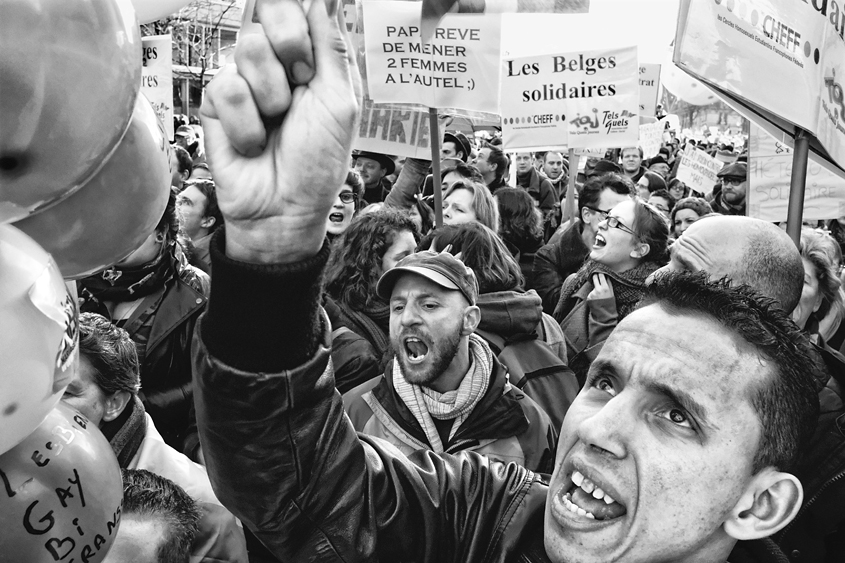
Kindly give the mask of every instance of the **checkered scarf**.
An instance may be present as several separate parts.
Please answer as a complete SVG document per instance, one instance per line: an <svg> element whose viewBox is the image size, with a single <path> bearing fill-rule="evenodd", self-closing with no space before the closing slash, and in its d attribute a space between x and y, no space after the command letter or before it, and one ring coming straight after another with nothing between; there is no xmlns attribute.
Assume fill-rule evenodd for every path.
<svg viewBox="0 0 845 563"><path fill-rule="evenodd" d="M394 360L392 377L395 390L414 416L424 431L433 451L438 453L446 451L434 423L433 418L440 420L454 420L449 437L450 441L486 392L489 386L493 364L493 353L484 340L473 333L469 338L469 346L471 361L469 370L457 390L447 392L442 394L428 388L409 383L402 374L398 361Z"/></svg>

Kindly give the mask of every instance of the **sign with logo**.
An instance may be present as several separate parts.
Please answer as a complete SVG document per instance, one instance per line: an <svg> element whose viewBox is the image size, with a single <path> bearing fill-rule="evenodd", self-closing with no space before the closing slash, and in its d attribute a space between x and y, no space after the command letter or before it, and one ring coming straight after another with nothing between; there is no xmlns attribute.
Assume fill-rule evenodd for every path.
<svg viewBox="0 0 845 563"><path fill-rule="evenodd" d="M792 150L752 122L749 139L749 182L747 194L747 206L749 216L772 222L785 221L787 218L793 155ZM838 177L812 158L808 164L805 192L803 219L818 220L837 218L845 215L845 179Z"/></svg>
<svg viewBox="0 0 845 563"><path fill-rule="evenodd" d="M820 148L841 168L845 167L845 15L840 2L821 0L731 0L702 1L682 0L675 44L674 61L678 66L717 89L730 95L759 112L789 134L794 134L795 124L814 135Z"/></svg>
<svg viewBox="0 0 845 563"><path fill-rule="evenodd" d="M422 42L420 27L421 2L364 1L363 8L364 34L366 53L366 74L369 96L376 102L416 104L434 108L456 108L493 113L498 113L499 66L501 47L501 15L445 15L435 30L430 42Z"/></svg>
<svg viewBox="0 0 845 563"><path fill-rule="evenodd" d="M504 145L506 149L540 149L567 146L571 148L599 148L613 146L636 145L638 137L638 104L639 98L637 52L636 47L575 52L517 58L503 61L501 88L501 109Z"/></svg>
<svg viewBox="0 0 845 563"><path fill-rule="evenodd" d="M147 97L165 129L168 141L174 139L173 118L172 55L172 35L142 37L142 43L143 63L141 92Z"/></svg>

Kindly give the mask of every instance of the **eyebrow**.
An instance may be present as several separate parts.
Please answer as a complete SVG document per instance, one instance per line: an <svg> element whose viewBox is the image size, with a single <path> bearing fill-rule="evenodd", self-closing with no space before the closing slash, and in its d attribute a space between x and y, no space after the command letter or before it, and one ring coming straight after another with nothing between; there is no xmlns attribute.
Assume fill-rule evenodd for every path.
<svg viewBox="0 0 845 563"><path fill-rule="evenodd" d="M698 423L704 426L710 426L707 410L705 407L693 399L691 395L684 391L679 389L675 389L663 383L652 380L647 380L642 383L643 388L648 392L659 395L668 399L678 405L695 418Z"/></svg>

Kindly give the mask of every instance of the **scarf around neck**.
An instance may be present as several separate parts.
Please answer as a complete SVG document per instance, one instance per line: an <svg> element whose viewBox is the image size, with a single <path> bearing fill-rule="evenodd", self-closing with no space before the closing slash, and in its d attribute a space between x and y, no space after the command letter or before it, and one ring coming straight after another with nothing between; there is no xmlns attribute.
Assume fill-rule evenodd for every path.
<svg viewBox="0 0 845 563"><path fill-rule="evenodd" d="M117 458L121 468L128 468L130 463L140 448L146 435L146 423L145 410L141 401L137 396L133 396L124 411L114 420L103 424L100 430L109 442Z"/></svg>
<svg viewBox="0 0 845 563"><path fill-rule="evenodd" d="M644 262L624 272L616 273L592 259L588 259L575 275L570 277L564 282L558 304L555 310L554 317L560 322L565 318L572 306L568 301L584 284L590 281L594 273L603 273L613 280L612 285L619 321L632 311L643 295L646 277L662 266L655 262Z"/></svg>
<svg viewBox="0 0 845 563"><path fill-rule="evenodd" d="M120 302L133 301L151 294L162 287L176 272L175 259L170 245L163 245L162 250L156 259L139 267L122 268L115 265L105 270L82 279L81 283L98 301L109 301Z"/></svg>
<svg viewBox="0 0 845 563"><path fill-rule="evenodd" d="M392 380L395 390L422 428L433 451L441 454L445 449L433 420L454 420L449 436L450 441L484 395L489 387L493 366L493 353L484 340L473 333L469 338L470 366L458 389L441 394L431 389L410 383L403 376L398 360L394 358Z"/></svg>

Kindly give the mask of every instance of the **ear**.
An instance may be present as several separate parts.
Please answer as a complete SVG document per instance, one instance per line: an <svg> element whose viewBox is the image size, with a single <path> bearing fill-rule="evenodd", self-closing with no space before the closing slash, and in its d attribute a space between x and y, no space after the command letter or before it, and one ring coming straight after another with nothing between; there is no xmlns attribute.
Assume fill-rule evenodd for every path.
<svg viewBox="0 0 845 563"><path fill-rule="evenodd" d="M191 174L191 170L186 170L184 171L179 173L179 175L183 182L188 180Z"/></svg>
<svg viewBox="0 0 845 563"><path fill-rule="evenodd" d="M480 322L481 317L480 310L477 306L470 306L465 310L461 335L464 336L468 336L476 330Z"/></svg>
<svg viewBox="0 0 845 563"><path fill-rule="evenodd" d="M765 538L778 532L793 520L801 506L803 498L803 490L800 481L793 475L769 467L761 471L754 477L743 495L723 525L726 533L737 540L747 540Z"/></svg>
<svg viewBox="0 0 845 563"><path fill-rule="evenodd" d="M109 422L117 418L125 409L132 396L128 391L117 391L106 399L105 408L103 419L104 422Z"/></svg>
<svg viewBox="0 0 845 563"><path fill-rule="evenodd" d="M587 217L586 219L585 213L587 213L590 211L585 207L580 210L581 218L582 223L587 224L588 222Z"/></svg>
<svg viewBox="0 0 845 563"><path fill-rule="evenodd" d="M644 257L649 254L650 249L650 245L646 243L640 243L635 246L635 248L631 251L630 256L633 258L639 259Z"/></svg>
<svg viewBox="0 0 845 563"><path fill-rule="evenodd" d="M210 228L215 224L216 220L216 218L212 216L207 216L202 219L200 223L200 226L204 228Z"/></svg>

